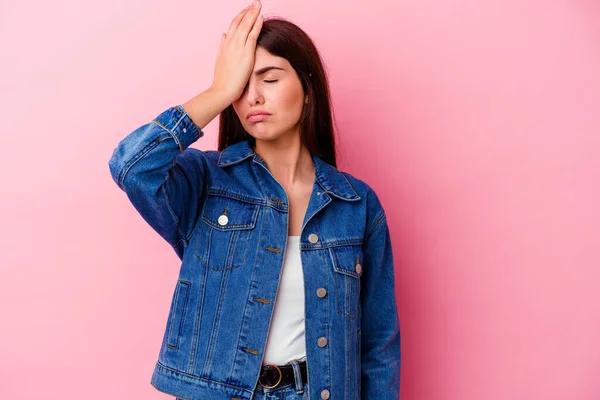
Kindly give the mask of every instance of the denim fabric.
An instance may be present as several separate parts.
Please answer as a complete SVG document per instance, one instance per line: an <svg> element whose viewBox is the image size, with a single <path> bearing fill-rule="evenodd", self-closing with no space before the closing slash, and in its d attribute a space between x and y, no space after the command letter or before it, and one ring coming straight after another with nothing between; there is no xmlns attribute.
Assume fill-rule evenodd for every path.
<svg viewBox="0 0 600 400"><path fill-rule="evenodd" d="M280 389L272 390L264 389L256 391L251 400L308 400L308 385L305 385L303 391L299 392L294 384L284 386Z"/></svg>
<svg viewBox="0 0 600 400"><path fill-rule="evenodd" d="M181 261L178 279L174 282L172 302L151 383L158 390L185 399L213 399L234 400L264 398L258 379L287 244L289 208L287 193L270 172L265 162L246 141L236 143L221 151L203 151L188 147L204 135L178 104L164 111L153 120L137 128L119 142L108 163L112 178L146 222L172 247ZM396 306L392 246L385 212L377 195L365 182L324 162L312 153L316 175L300 236L301 259L304 276L307 368L310 389L305 392L309 399L398 399L400 383L400 329ZM291 397L296 388L285 388ZM266 397L283 394L272 392Z"/></svg>

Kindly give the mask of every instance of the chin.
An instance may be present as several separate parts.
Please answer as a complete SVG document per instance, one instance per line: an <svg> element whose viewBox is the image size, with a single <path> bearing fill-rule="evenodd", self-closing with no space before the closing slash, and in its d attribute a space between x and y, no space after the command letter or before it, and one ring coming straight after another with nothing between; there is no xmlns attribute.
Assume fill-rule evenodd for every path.
<svg viewBox="0 0 600 400"><path fill-rule="evenodd" d="M254 138L258 140L272 140L277 139L280 135L276 133L275 134L270 130L260 128L258 129L255 128L250 130L245 130Z"/></svg>

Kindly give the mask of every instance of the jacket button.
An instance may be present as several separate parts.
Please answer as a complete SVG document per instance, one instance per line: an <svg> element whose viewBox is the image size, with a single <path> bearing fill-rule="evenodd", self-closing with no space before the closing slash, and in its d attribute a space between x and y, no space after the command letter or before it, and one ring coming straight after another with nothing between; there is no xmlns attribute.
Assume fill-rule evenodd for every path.
<svg viewBox="0 0 600 400"><path fill-rule="evenodd" d="M317 342L318 346L320 347L324 347L326 346L328 341L327 338L323 337L320 337Z"/></svg>
<svg viewBox="0 0 600 400"><path fill-rule="evenodd" d="M329 399L330 395L330 392L326 389L322 391L321 392L321 399L325 400Z"/></svg>
<svg viewBox="0 0 600 400"><path fill-rule="evenodd" d="M315 244L313 243L317 243L318 239L319 239L317 235L313 233L311 233L308 237L309 242Z"/></svg>
<svg viewBox="0 0 600 400"><path fill-rule="evenodd" d="M228 222L228 218L227 216L223 214L224 215L219 216L218 221L218 223L222 226L226 225Z"/></svg>
<svg viewBox="0 0 600 400"><path fill-rule="evenodd" d="M324 288L319 288L316 292L318 297L321 298L325 297L327 293L327 290Z"/></svg>
<svg viewBox="0 0 600 400"><path fill-rule="evenodd" d="M356 272L356 273L360 274L362 270L362 267L360 263L357 263L355 268Z"/></svg>

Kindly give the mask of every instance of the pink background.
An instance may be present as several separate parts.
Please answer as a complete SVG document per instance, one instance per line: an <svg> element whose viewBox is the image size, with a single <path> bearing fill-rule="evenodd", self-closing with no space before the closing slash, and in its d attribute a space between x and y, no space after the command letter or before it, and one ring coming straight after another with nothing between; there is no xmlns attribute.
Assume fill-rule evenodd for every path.
<svg viewBox="0 0 600 400"><path fill-rule="evenodd" d="M368 182L379 193L389 217L396 261L397 295L402 331L402 400L600 399L600 66L600 3L591 0L535 1L499 0L303 1L264 0L263 14L288 17L313 36L327 63L341 139L341 168ZM163 334L179 264L175 253L139 216L109 176L108 161L118 141L168 107L185 101L210 85L219 37L246 2L82 1L23 2L4 0L0 5L0 83L2 171L0 281L0 399L169 399L149 384ZM216 119L194 148L216 149Z"/></svg>

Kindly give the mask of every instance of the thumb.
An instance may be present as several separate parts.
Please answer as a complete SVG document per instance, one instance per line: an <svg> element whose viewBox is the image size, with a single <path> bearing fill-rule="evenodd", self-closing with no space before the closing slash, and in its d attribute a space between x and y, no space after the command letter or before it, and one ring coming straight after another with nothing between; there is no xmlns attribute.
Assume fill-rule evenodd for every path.
<svg viewBox="0 0 600 400"><path fill-rule="evenodd" d="M225 40L226 36L226 33L223 33L222 36L222 38L219 44L217 53L220 54L222 50L223 44Z"/></svg>

